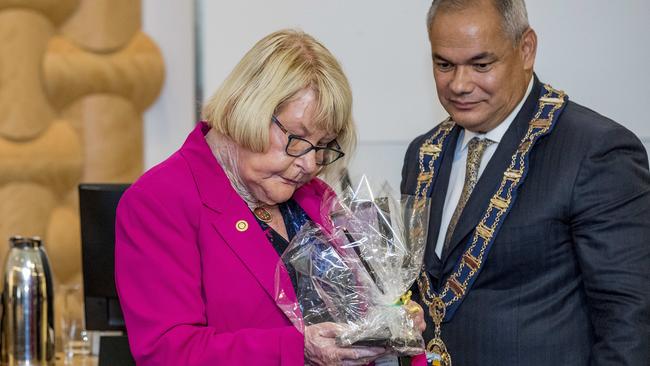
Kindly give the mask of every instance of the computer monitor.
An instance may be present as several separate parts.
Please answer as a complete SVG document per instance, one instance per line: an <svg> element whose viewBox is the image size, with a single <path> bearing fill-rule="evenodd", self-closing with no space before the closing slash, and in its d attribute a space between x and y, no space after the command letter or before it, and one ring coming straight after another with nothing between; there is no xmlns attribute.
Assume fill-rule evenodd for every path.
<svg viewBox="0 0 650 366"><path fill-rule="evenodd" d="M114 278L115 218L117 205L128 184L80 184L79 193L83 275L86 329L102 331L111 330L125 330L124 321L117 294Z"/></svg>
<svg viewBox="0 0 650 366"><path fill-rule="evenodd" d="M114 279L115 220L117 204L129 184L80 184L79 189L80 221L81 227L82 261L86 329L94 331L126 331L123 315L120 306ZM101 336L98 366L109 365L135 365L129 350L127 336L107 337Z"/></svg>

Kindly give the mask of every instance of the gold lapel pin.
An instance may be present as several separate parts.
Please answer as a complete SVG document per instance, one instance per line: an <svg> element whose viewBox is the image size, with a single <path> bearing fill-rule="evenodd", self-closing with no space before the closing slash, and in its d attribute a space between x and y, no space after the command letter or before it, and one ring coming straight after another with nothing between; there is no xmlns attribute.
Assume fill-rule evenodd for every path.
<svg viewBox="0 0 650 366"><path fill-rule="evenodd" d="M240 232L244 232L248 229L248 225L247 221L243 220L239 220L236 224L236 229Z"/></svg>

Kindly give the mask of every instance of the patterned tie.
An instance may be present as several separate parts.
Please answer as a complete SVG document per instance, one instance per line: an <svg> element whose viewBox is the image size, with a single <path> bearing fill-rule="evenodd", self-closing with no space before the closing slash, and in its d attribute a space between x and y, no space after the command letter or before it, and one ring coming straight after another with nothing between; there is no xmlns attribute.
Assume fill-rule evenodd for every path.
<svg viewBox="0 0 650 366"><path fill-rule="evenodd" d="M477 137L473 137L468 144L468 150L464 185L456 208L453 214L447 229L443 249L443 253L445 253L449 250L449 246L453 233L464 208L478 180L479 174L480 163L486 148L494 142L488 139L480 139Z"/></svg>

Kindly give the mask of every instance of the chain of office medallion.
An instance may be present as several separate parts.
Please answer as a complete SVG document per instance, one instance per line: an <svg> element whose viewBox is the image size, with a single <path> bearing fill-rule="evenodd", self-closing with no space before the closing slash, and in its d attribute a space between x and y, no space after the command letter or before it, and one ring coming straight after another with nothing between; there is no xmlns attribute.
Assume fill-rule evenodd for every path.
<svg viewBox="0 0 650 366"><path fill-rule="evenodd" d="M540 98L538 111L531 121L526 134L519 144L517 151L513 154L509 168L505 172L498 190L493 196L486 212L474 231L471 246L464 252L471 253L476 246L481 232L489 234L484 237L482 246L477 259L478 264L477 268L470 267L469 273L461 284L462 288L462 294L454 292L455 296L445 303L445 307L449 307L463 296L469 283L483 262L485 251L491 240L494 230L498 225L507 208L499 207L494 204L495 200L502 200L501 195L509 179L513 182L506 193L506 202L509 206L512 196L512 192L518 187L522 172L526 170L525 161L535 140L541 135L545 134L551 127L550 123L541 127L535 124L543 112L544 105L554 105L548 115L547 121L553 121L555 112L561 108L564 103L564 93L544 84L547 93ZM418 287L424 296L421 296L427 306L431 306L434 296L431 291L431 286L428 276L424 275L417 278ZM444 298L451 289L450 282L459 278L466 264L462 259L457 269L445 282L443 290L437 297ZM498 210L494 222L491 228L487 226L486 222L494 209ZM517 160L519 160L520 170L514 170ZM421 153L420 159L421 169L423 168L423 158ZM422 276L427 281L426 286L421 281ZM550 98L554 94L558 94L557 98ZM421 200L426 195L418 195ZM428 165L433 165L433 159ZM483 227L488 230L478 230ZM436 133L431 139L435 138Z"/></svg>

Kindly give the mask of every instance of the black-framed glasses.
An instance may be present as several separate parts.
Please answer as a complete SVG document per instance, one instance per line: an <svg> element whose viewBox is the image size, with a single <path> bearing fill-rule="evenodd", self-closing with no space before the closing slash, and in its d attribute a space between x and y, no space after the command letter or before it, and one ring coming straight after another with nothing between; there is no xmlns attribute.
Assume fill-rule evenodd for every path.
<svg viewBox="0 0 650 366"><path fill-rule="evenodd" d="M313 150L315 151L316 161L317 165L325 166L333 163L345 155L335 138L325 146L316 146L307 140L298 136L289 133L288 131L277 118L277 117L273 115L272 120L289 139L285 148L285 152L290 156L297 157L303 156Z"/></svg>

